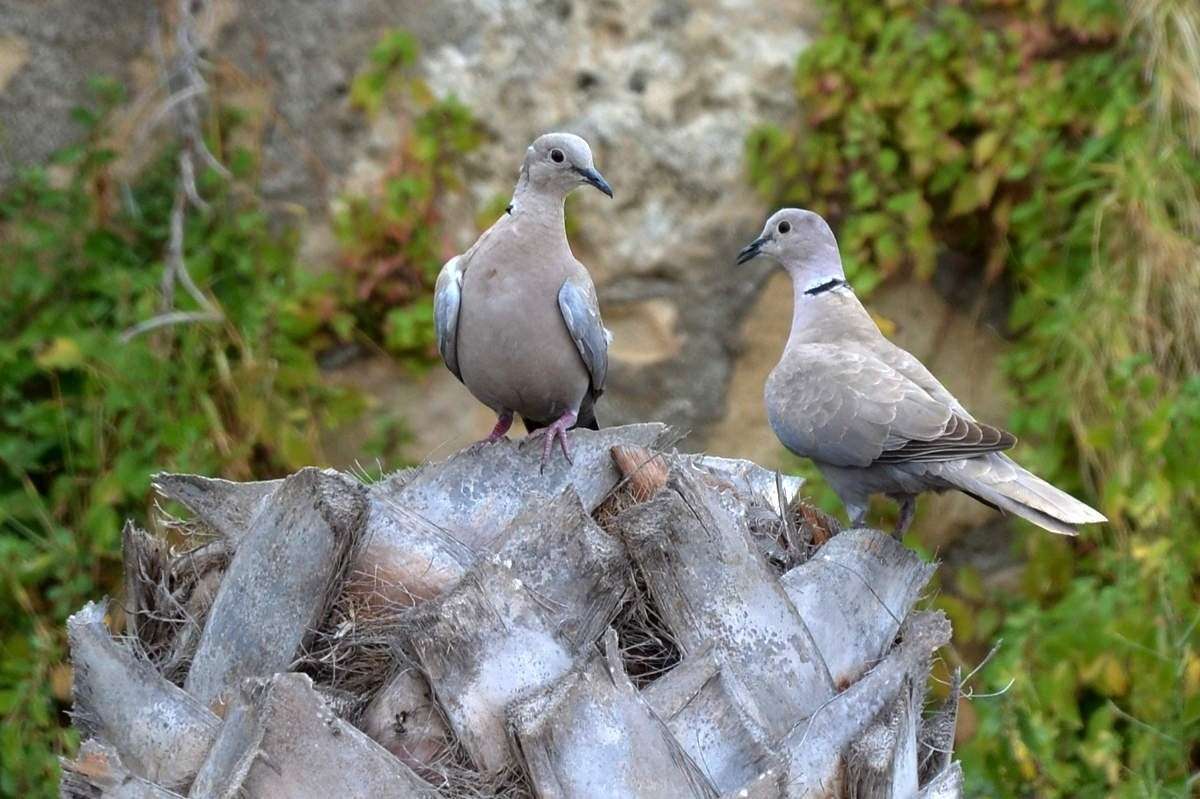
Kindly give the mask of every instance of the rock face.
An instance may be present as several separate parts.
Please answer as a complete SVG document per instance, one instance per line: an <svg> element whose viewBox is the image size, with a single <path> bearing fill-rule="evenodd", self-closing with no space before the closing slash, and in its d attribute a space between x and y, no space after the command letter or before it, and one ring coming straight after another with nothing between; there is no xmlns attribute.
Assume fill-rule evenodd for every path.
<svg viewBox="0 0 1200 799"><path fill-rule="evenodd" d="M0 188L21 166L41 162L52 153L78 139L83 128L71 118L71 109L89 101L88 78L104 74L126 82L131 78L133 65L147 47L147 3L121 0L91 0L82 4L71 0L49 0L45 2L0 3ZM116 26L113 20L125 20Z"/></svg>

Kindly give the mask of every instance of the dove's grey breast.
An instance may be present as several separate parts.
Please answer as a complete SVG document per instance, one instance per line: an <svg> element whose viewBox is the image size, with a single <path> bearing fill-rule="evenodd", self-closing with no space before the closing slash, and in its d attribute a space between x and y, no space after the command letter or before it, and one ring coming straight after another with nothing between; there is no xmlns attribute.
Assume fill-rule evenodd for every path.
<svg viewBox="0 0 1200 799"><path fill-rule="evenodd" d="M462 296L457 335L457 355L462 381L479 400L497 412L513 410L525 418L543 422L555 420L568 410L577 410L589 388L589 374L568 331L558 304L558 294L563 282L583 270L564 243L560 245L551 231L520 228L533 222L506 217L472 251L464 255Z"/></svg>

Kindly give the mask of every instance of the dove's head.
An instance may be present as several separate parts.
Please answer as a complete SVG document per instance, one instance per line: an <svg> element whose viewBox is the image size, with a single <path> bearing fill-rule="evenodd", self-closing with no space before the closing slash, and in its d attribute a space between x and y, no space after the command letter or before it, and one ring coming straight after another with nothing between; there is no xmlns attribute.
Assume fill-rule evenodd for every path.
<svg viewBox="0 0 1200 799"><path fill-rule="evenodd" d="M522 168L522 182L528 181L528 187L538 191L565 196L575 189L588 184L612 198L613 191L607 182L595 168L590 147L583 138L569 133L548 133L537 138L527 150Z"/></svg>
<svg viewBox="0 0 1200 799"><path fill-rule="evenodd" d="M816 285L823 280L845 280L835 237L829 226L820 215L804 209L786 208L778 211L769 218L760 236L740 251L737 258L739 266L761 255L774 260L790 272L795 279Z"/></svg>

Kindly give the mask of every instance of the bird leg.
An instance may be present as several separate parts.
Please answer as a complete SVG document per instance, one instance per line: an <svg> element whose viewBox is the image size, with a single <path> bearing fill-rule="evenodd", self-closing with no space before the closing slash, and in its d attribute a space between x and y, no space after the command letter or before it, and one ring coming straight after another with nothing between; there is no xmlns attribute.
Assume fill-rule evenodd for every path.
<svg viewBox="0 0 1200 799"><path fill-rule="evenodd" d="M540 428L530 435L529 439L535 439L540 436L544 437L540 471L544 473L545 467L549 460L555 439L558 440L563 454L569 464L573 464L567 433L577 420L577 413L573 411L567 411L557 420L544 428Z"/></svg>
<svg viewBox="0 0 1200 799"><path fill-rule="evenodd" d="M916 503L916 497L910 494L895 498L899 503L899 515L893 535L897 540L901 540L908 530L912 522L915 515Z"/></svg>
<svg viewBox="0 0 1200 799"><path fill-rule="evenodd" d="M512 425L514 416L513 412L506 410L498 415L498 419L493 429L487 437L482 443L493 444L503 438Z"/></svg>

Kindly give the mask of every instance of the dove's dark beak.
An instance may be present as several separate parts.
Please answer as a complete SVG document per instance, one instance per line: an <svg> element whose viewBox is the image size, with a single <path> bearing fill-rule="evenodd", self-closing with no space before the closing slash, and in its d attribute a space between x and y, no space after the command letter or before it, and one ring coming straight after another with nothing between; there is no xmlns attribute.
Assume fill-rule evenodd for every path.
<svg viewBox="0 0 1200 799"><path fill-rule="evenodd" d="M598 171L592 168L581 168L575 167L575 171L582 177L585 182L599 190L611 198L613 197L613 191L611 187L608 183Z"/></svg>
<svg viewBox="0 0 1200 799"><path fill-rule="evenodd" d="M771 240L770 236L765 236L756 239L739 252L736 263L742 265L758 256L763 246Z"/></svg>

